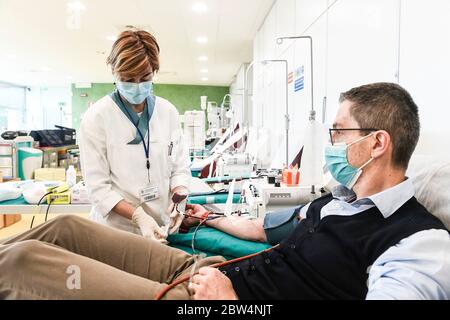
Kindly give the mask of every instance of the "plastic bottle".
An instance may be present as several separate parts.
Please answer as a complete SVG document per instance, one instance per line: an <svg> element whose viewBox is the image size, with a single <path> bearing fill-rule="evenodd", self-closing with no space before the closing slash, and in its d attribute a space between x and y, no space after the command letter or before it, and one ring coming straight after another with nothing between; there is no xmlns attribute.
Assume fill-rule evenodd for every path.
<svg viewBox="0 0 450 320"><path fill-rule="evenodd" d="M70 165L66 172L66 181L69 186L72 187L76 184L76 171L73 165Z"/></svg>

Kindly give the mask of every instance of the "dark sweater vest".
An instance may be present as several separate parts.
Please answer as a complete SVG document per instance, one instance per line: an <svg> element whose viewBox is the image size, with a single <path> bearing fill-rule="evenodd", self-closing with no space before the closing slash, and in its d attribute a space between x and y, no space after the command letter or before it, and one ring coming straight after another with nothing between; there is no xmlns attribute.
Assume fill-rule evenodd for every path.
<svg viewBox="0 0 450 320"><path fill-rule="evenodd" d="M320 220L321 209L333 199L331 194L313 201L306 214L306 218L301 221L293 233L276 248L268 252L246 260L220 268L231 280L239 299L364 299L368 291L367 284L369 270L374 261L388 249L413 234L428 229L447 229L438 219L432 215L413 197L388 218L384 218L376 207L351 216L330 215Z"/></svg>

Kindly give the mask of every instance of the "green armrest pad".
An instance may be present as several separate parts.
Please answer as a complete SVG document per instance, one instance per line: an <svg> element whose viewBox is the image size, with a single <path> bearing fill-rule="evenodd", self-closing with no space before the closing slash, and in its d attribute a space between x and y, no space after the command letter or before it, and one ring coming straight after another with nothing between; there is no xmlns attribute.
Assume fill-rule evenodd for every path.
<svg viewBox="0 0 450 320"><path fill-rule="evenodd" d="M256 253L271 247L271 245L267 243L254 242L240 239L213 228L204 227L200 227L197 232L195 238L195 251L204 252L208 255L218 255L223 256L226 258L234 258ZM171 234L168 238L170 245L185 250L182 248L189 248L188 253L192 253L191 245L193 234L193 228L190 233L185 233Z"/></svg>
<svg viewBox="0 0 450 320"><path fill-rule="evenodd" d="M226 203L226 202L228 198L228 194L212 194L210 195L189 196L187 202L187 203L192 204L207 204L222 203ZM241 198L240 194L233 194L233 197L232 202L235 203L239 203L241 199Z"/></svg>
<svg viewBox="0 0 450 320"><path fill-rule="evenodd" d="M8 200L1 202L0 201L0 205L28 205L28 204L23 197L22 195L21 197L20 197L16 199Z"/></svg>

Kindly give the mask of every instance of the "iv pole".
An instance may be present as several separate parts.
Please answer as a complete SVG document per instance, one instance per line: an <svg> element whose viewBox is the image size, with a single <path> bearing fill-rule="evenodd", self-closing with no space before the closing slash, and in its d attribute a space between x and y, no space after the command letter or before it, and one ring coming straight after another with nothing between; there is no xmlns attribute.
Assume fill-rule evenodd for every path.
<svg viewBox="0 0 450 320"><path fill-rule="evenodd" d="M314 86L313 73L314 75L313 68L313 41L311 36L288 36L286 37L280 37L276 40L278 45L281 45L285 39L308 39L310 44L310 53L311 81L311 107L309 119L311 121L315 121L316 111L315 113L314 106ZM313 183L311 186L311 193L315 195L315 187Z"/></svg>
<svg viewBox="0 0 450 320"><path fill-rule="evenodd" d="M312 37L310 36L290 36L288 37L280 37L276 40L278 45L282 44L284 39L308 39L310 43L310 57L311 77L311 103L310 120L315 120L314 101L314 88L313 90L314 85L313 76L314 72L313 71L313 44Z"/></svg>

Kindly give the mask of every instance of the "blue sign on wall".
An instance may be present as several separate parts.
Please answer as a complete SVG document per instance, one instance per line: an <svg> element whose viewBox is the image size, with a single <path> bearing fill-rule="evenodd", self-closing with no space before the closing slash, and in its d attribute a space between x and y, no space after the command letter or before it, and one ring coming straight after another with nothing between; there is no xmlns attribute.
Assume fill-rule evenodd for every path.
<svg viewBox="0 0 450 320"><path fill-rule="evenodd" d="M303 88L304 90L304 66L300 66L302 67L297 68L295 72L295 76L294 91L297 92L302 90Z"/></svg>
<svg viewBox="0 0 450 320"><path fill-rule="evenodd" d="M301 77L295 80L295 85L294 89L296 93L297 92L303 89L304 89L304 76Z"/></svg>

